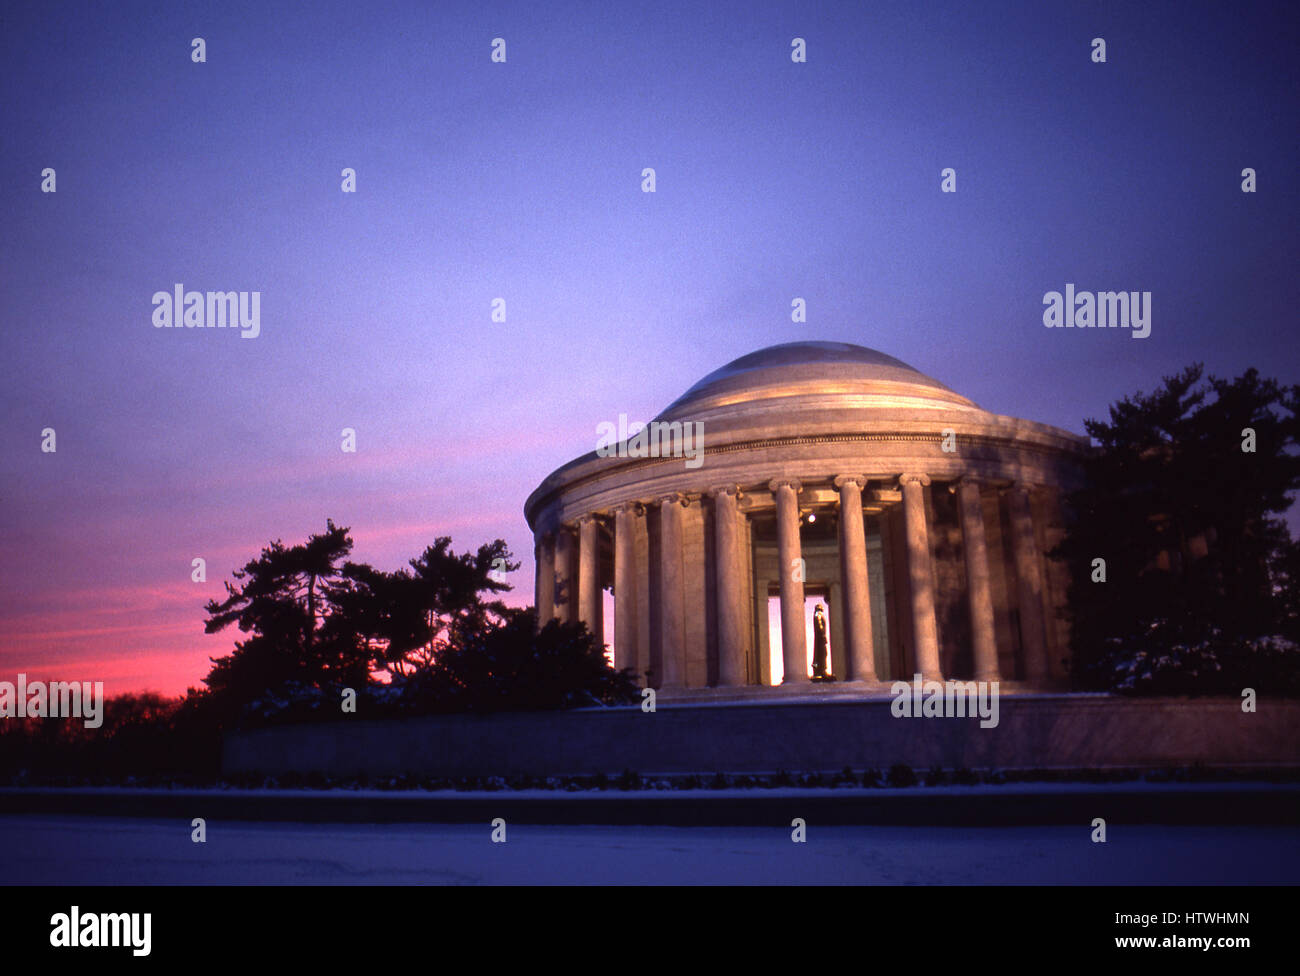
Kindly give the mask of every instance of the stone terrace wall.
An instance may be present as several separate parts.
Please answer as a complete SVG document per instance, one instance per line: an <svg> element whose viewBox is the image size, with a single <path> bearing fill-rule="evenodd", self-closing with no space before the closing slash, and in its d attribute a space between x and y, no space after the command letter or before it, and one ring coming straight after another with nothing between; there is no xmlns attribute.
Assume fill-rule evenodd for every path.
<svg viewBox="0 0 1300 976"><path fill-rule="evenodd" d="M277 774L315 771L335 776L403 774L434 777L615 774L627 769L642 774L685 772L799 772L888 767L901 762L916 768L1040 768L1167 767L1201 763L1218 766L1300 766L1300 701L1260 702L1258 713L1244 714L1236 699L1123 699L1100 695L1002 696L998 727L983 729L977 719L893 718L888 700L760 704L661 705L653 714L636 707L484 716L464 715L382 721L353 721L275 728L229 735L224 746L224 771Z"/></svg>

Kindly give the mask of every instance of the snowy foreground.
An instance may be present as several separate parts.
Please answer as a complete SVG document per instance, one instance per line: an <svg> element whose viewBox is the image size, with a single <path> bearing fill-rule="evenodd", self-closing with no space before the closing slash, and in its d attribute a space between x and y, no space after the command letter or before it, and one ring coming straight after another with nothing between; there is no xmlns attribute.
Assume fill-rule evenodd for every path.
<svg viewBox="0 0 1300 976"><path fill-rule="evenodd" d="M789 830L769 828L588 826L584 827L508 826L506 843L491 843L491 826L397 824L389 825L208 822L206 844L192 843L188 822L90 817L0 816L0 883L167 884L599 884L714 883L1131 884L1300 883L1300 827L1111 826L1106 844L1091 843L1089 827L910 828L906 827L808 827L807 843L792 843Z"/></svg>

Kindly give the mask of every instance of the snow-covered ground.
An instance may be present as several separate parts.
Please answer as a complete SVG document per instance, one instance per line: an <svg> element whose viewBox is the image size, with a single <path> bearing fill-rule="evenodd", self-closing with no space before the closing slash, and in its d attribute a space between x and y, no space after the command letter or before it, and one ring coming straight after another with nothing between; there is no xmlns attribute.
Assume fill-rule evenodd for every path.
<svg viewBox="0 0 1300 976"><path fill-rule="evenodd" d="M807 843L793 843L788 828L573 827L507 826L507 843L492 843L490 825L329 825L208 821L206 845L192 843L189 821L64 817L0 816L0 883L172 884L241 883L315 884L714 883L1135 884L1300 883L1300 827L1178 827L1109 825L1107 843L1092 843L1090 826L993 828L808 827Z"/></svg>

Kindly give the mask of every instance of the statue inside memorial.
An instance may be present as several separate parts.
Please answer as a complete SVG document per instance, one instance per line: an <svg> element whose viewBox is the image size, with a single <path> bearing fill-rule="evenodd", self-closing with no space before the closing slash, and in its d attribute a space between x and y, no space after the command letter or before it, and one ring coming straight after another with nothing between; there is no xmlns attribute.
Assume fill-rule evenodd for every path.
<svg viewBox="0 0 1300 976"><path fill-rule="evenodd" d="M827 653L828 647L826 617L824 604L818 603L815 609L813 621L814 640L813 645L813 679L827 680Z"/></svg>

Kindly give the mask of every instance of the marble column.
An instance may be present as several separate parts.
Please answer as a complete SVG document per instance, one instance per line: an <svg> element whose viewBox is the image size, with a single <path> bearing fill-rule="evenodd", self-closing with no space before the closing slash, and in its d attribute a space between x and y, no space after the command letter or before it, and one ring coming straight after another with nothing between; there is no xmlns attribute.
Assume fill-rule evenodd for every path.
<svg viewBox="0 0 1300 976"><path fill-rule="evenodd" d="M923 474L906 474L899 478L902 487L909 581L911 590L915 669L927 680L943 681L938 649L934 585L934 580L923 489L930 484L930 478Z"/></svg>
<svg viewBox="0 0 1300 976"><path fill-rule="evenodd" d="M556 619L564 623L572 622L576 608L575 578L575 542L572 529L567 526L562 526L556 531L554 572L556 589L555 612Z"/></svg>
<svg viewBox="0 0 1300 976"><path fill-rule="evenodd" d="M659 613L660 617L661 663L660 690L680 689L685 686L685 622L683 548L683 507L687 501L686 496L680 493L670 493L659 498L660 510L660 589Z"/></svg>
<svg viewBox="0 0 1300 976"><path fill-rule="evenodd" d="M544 533L538 536L535 563L536 570L535 603L538 628L543 627L555 617L555 539L550 533Z"/></svg>
<svg viewBox="0 0 1300 976"><path fill-rule="evenodd" d="M615 666L619 669L630 668L635 674L644 671L638 652L638 610L635 554L634 521L638 515L639 505L633 501L618 506L614 512L614 589L615 635L614 640Z"/></svg>
<svg viewBox="0 0 1300 976"><path fill-rule="evenodd" d="M848 645L849 681L875 681L873 642L862 492L866 485L866 479L855 476L838 476L833 482L840 494L839 535L846 640Z"/></svg>
<svg viewBox="0 0 1300 976"><path fill-rule="evenodd" d="M723 686L746 685L746 649L744 645L744 572L746 563L741 544L741 517L738 507L738 488L734 484L710 489L714 510L718 655L718 685Z"/></svg>
<svg viewBox="0 0 1300 976"><path fill-rule="evenodd" d="M657 631L658 621L655 617L656 595L652 585L651 543L647 509L642 505L638 505L635 516L632 520L632 531L635 565L636 640L639 678L648 686L653 679L651 673L655 666L652 656L652 637ZM657 682L657 674L653 678Z"/></svg>
<svg viewBox="0 0 1300 976"><path fill-rule="evenodd" d="M805 575L801 550L798 494L802 486L797 480L779 479L771 481L769 488L775 496L777 505L778 546L783 664L784 670L783 684L809 682L806 636L804 582Z"/></svg>
<svg viewBox="0 0 1300 976"><path fill-rule="evenodd" d="M983 510L978 483L969 477L962 477L958 483L963 545L968 587L968 595L974 662L974 678L978 681L999 681L999 668L994 629L993 605L989 566L985 536Z"/></svg>
<svg viewBox="0 0 1300 976"><path fill-rule="evenodd" d="M828 583L827 603L829 616L828 625L829 654L827 665L830 674L840 681L849 680L850 668L848 659L845 621L846 617L843 587L837 578Z"/></svg>
<svg viewBox="0 0 1300 976"><path fill-rule="evenodd" d="M599 524L595 516L588 515L578 518L579 544L578 575L578 618L596 638L598 643L603 644L599 548Z"/></svg>
<svg viewBox="0 0 1300 976"><path fill-rule="evenodd" d="M1024 660L1025 680L1042 682L1048 675L1048 664L1042 604L1042 583L1028 486L1018 482L1010 488L1009 499L1010 507L1009 511L1018 584L1018 603Z"/></svg>

